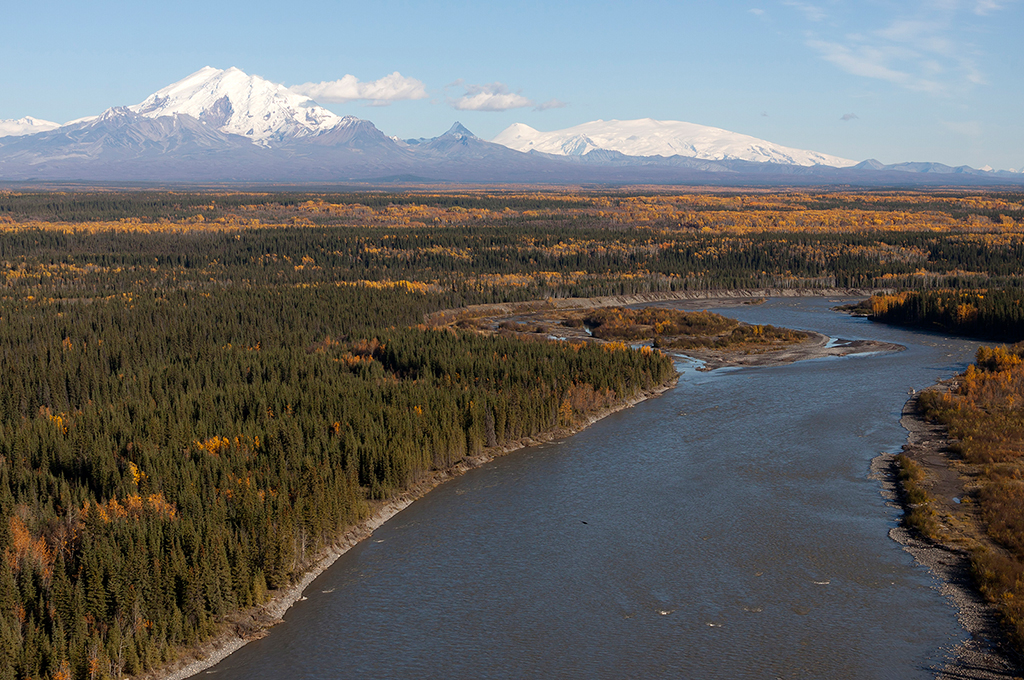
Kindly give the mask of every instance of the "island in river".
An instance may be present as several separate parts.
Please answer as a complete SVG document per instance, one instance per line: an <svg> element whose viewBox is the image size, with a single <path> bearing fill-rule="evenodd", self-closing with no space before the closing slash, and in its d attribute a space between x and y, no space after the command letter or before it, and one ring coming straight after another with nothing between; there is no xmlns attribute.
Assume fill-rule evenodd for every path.
<svg viewBox="0 0 1024 680"><path fill-rule="evenodd" d="M431 315L432 325L472 329L489 334L501 333L543 337L574 342L619 342L637 346L650 346L671 354L684 356L704 362L701 370L745 366L777 366L810 359L868 353L902 351L902 345L871 340L834 339L813 331L779 328L769 325L748 324L717 314L701 310L693 300L667 302L671 307L645 302L640 305L621 306L631 298L605 297L507 304L480 305ZM765 298L739 297L715 301L718 306L760 304Z"/></svg>

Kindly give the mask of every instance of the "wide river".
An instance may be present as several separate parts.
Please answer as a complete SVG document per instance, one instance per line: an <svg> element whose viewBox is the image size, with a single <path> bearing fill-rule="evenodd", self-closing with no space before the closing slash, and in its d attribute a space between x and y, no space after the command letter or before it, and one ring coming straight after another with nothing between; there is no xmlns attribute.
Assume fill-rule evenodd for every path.
<svg viewBox="0 0 1024 680"><path fill-rule="evenodd" d="M886 504L869 472L872 457L899 450L907 435L897 422L910 388L920 389L967 366L978 344L880 325L828 311L834 300L801 297L721 311L745 321L815 330L836 338L882 340L907 346L904 352L807 361L783 367L697 371L687 364L675 390L611 416L563 442L518 451L439 487L385 524L315 581L277 627L206 672L220 679L374 678L543 678L852 678L932 678L952 647L966 636L932 576L887 535L901 513Z"/></svg>

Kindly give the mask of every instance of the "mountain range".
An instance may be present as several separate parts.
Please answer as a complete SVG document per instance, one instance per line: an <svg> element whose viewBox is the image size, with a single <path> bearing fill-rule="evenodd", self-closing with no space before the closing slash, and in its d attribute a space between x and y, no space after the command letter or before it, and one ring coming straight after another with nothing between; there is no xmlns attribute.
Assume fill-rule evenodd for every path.
<svg viewBox="0 0 1024 680"><path fill-rule="evenodd" d="M458 122L439 137L403 140L385 135L369 121L350 116L338 116L306 96L234 68L223 70L206 67L130 106L110 108L98 116L60 124L29 117L0 123L0 183L23 183L37 181L220 183L298 183L313 184L450 182L571 184L590 183L667 183L733 185L803 184L904 185L1024 184L1024 174L951 167L935 163L882 164L871 160L861 163L813 151L793 149L722 129L676 121L595 121L559 131L541 132L523 124L513 124L490 142L477 137Z"/></svg>

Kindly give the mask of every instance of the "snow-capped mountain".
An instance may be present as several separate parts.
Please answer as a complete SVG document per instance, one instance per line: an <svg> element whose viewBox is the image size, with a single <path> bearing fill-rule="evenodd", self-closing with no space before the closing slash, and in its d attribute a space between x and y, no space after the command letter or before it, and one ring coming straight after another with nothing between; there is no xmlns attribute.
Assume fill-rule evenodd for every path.
<svg viewBox="0 0 1024 680"><path fill-rule="evenodd" d="M54 122L43 120L28 116L18 119L14 119L0 120L0 137L11 136L20 136L29 135L54 129L61 125Z"/></svg>
<svg viewBox="0 0 1024 680"><path fill-rule="evenodd" d="M488 143L458 123L439 137L403 140L387 136L367 120L336 115L305 96L234 68L223 70L207 67L131 106L115 106L100 114L61 125L29 118L0 122L0 183L37 181L309 183L398 182L692 184L779 186L840 183L859 185L926 185L1023 184L1024 174L980 171L925 162L884 165L876 161L854 162L824 154L794 149L719 129L673 121L597 121L548 134L516 124Z"/></svg>
<svg viewBox="0 0 1024 680"><path fill-rule="evenodd" d="M133 112L151 118L181 114L189 115L223 133L241 135L263 145L290 138L318 135L358 119L339 116L317 104L309 97L292 92L283 85L273 83L257 76L251 76L236 68L222 70L210 67L205 67L187 77L154 93L141 103L127 108Z"/></svg>
<svg viewBox="0 0 1024 680"><path fill-rule="evenodd" d="M660 156L664 157L681 156L706 160L736 160L806 166L822 165L836 167L849 167L855 165L854 161L812 151L794 149L749 136L717 128L678 121L660 121L647 118L636 120L594 121L562 130L542 132L520 123L512 124L491 141L516 150L527 152L532 150L555 155L584 155L594 150L615 151L628 156L641 157Z"/></svg>

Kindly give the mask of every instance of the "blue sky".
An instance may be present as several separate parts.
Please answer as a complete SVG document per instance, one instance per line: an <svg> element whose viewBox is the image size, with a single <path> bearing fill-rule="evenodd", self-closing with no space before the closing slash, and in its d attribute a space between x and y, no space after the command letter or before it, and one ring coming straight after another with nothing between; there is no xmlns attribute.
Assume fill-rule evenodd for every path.
<svg viewBox="0 0 1024 680"><path fill-rule="evenodd" d="M60 122L98 113L110 106L136 104L153 92L205 66L239 69L290 86L306 86L330 110L372 120L383 132L405 138L440 135L456 120L488 140L514 121L550 131L598 119L656 118L712 125L786 145L861 160L872 157L887 163L912 160L1024 169L1024 0L756 0L733 2L417 2L394 0L285 3L196 1L149 3L102 0L86 3L57 0L42 6L8 1L0 13L6 31L0 46L0 120L30 116Z"/></svg>

